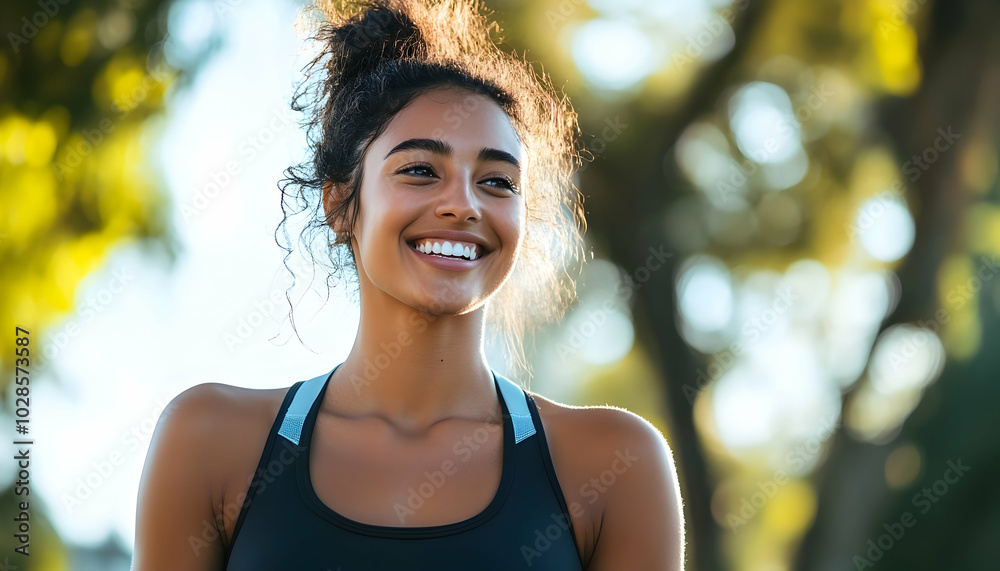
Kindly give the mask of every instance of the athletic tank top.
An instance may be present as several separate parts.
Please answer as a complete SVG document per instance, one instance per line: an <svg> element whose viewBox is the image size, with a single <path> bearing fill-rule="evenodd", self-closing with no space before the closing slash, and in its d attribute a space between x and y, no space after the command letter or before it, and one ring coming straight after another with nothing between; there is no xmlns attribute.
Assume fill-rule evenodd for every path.
<svg viewBox="0 0 1000 571"><path fill-rule="evenodd" d="M319 408L329 379L337 368L312 379L295 383L288 391L276 417L234 529L232 548L225 556L226 571L301 570L319 571L408 570L446 570L507 571L521 569L552 571L583 571L568 510L557 480L535 403L516 383L493 371L494 380L502 411L503 434L502 473L498 489L490 504L481 512L465 520L442 525L415 527L379 526L351 520L322 503L311 484L309 470L310 443Z"/></svg>

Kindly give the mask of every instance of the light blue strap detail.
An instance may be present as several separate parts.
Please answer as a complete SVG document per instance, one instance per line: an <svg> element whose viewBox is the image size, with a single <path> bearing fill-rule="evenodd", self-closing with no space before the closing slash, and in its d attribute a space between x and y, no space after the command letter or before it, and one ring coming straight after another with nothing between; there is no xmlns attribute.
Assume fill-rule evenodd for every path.
<svg viewBox="0 0 1000 571"><path fill-rule="evenodd" d="M305 382L300 386L287 410L277 433L298 446L305 419L325 383L336 368ZM535 427L527 405L527 394L513 381L500 374L493 371L511 418L514 431L516 444L536 433Z"/></svg>
<svg viewBox="0 0 1000 571"><path fill-rule="evenodd" d="M334 371L320 375L303 383L296 392L286 412L278 432L279 435L283 436L294 444L298 446L305 419L314 402L326 381Z"/></svg>
<svg viewBox="0 0 1000 571"><path fill-rule="evenodd" d="M513 381L493 371L499 385L505 403L511 416L515 437L515 444L536 433L535 427L529 411L525 392Z"/></svg>

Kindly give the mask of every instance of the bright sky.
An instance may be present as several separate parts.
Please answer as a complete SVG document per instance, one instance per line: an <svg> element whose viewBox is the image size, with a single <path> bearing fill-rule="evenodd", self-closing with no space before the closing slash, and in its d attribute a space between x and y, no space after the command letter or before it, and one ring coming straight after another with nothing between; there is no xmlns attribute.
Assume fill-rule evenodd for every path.
<svg viewBox="0 0 1000 571"><path fill-rule="evenodd" d="M219 52L201 68L191 88L175 94L154 156L174 203L172 224L182 248L173 270L148 253L128 246L117 251L103 270L89 277L78 292L78 310L52 331L67 333L72 322L78 330L58 352L53 365L62 386L50 375L34 385L33 427L37 444L31 484L48 506L59 534L71 543L100 543L111 533L129 552L134 542L135 508L139 480L153 427L164 405L184 389L203 382L219 382L257 388L283 387L327 370L347 356L357 327L358 314L335 290L319 315L322 297L315 291L304 298L295 314L299 333L316 354L303 347L285 319L288 308L283 292L290 279L272 234L281 216L277 186L282 170L303 156L304 136L286 107L295 75L304 62L297 52L303 44L291 28L298 9L290 1L234 0L233 10L214 16L224 40ZM212 21L212 8L185 10L184 0L170 18L180 40L195 43L206 30L182 33L175 23ZM214 180L221 188L194 217L184 219L179 205L195 205L195 194L210 191ZM227 182L223 174L229 161L238 162L238 173ZM244 343L230 347L223 333L247 336ZM218 10L223 3L203 3Z"/></svg>

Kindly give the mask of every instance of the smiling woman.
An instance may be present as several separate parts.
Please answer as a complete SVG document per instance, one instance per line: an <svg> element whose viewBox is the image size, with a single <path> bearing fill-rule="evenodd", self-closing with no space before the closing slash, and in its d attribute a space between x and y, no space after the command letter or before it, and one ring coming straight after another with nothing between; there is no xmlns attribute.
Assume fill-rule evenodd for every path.
<svg viewBox="0 0 1000 571"><path fill-rule="evenodd" d="M335 233L352 236L351 253L360 259L360 279L411 307L430 313L464 314L483 306L501 289L512 273L525 236L526 197L516 191L522 178L520 167L525 151L506 113L484 96L449 87L439 87L419 95L393 117L369 147L362 164L362 185L356 199L364 204L351 218L340 215L339 205L350 199L350 195L334 182L327 183L323 199ZM483 99L463 121L460 128L444 133L441 139L421 138L441 127L445 114L470 96ZM476 249L476 260L448 259L456 247ZM421 253L410 245L417 241L431 253Z"/></svg>
<svg viewBox="0 0 1000 571"><path fill-rule="evenodd" d="M680 495L670 449L660 433L641 417L614 407L573 407L551 401L494 371L482 351L488 323L505 331L518 343L527 326L562 316L575 293L565 268L580 252L585 229L581 197L569 179L574 162L575 113L530 66L496 50L478 4L455 1L389 1L325 8L315 37L322 47L292 105L310 114L311 161L287 170L281 186L287 213L305 212L314 218L299 240L319 231L330 246L331 276L356 275L362 318L350 356L329 371L283 389L256 391L209 382L187 389L168 405L156 427L140 485L134 564L135 570L390 569L564 570L681 569L684 550Z"/></svg>
<svg viewBox="0 0 1000 571"><path fill-rule="evenodd" d="M420 157L436 156L438 161L459 159L449 140L464 133L490 134L498 143L473 149L477 164L492 170L474 183L499 199L511 193L524 210L518 263L502 288L494 294L485 318L494 331L501 332L509 353L523 369L527 368L519 341L537 326L560 319L576 297L570 266L583 260L583 234L586 228L582 196L571 182L572 171L581 161L574 147L578 130L575 113L567 99L557 97L547 76L535 74L530 64L500 52L489 36L496 26L488 23L475 2L437 1L404 6L388 4L365 10L365 3L321 3L315 40L321 47L294 99L293 108L306 113L311 152L309 161L289 168L282 183L284 219L279 231L294 217L306 217L298 240L315 263L324 268L331 282L359 286L356 255L350 230L332 223L341 218L349 228L361 213L362 183L367 177L390 181L386 168L395 167L390 183L409 182L421 188L447 174ZM413 140L399 138L376 154L369 148L385 138L403 110L422 118ZM288 229L276 234L289 259L295 244L280 241ZM419 101L423 96L434 97L436 109ZM322 252L312 252L310 245L327 245Z"/></svg>

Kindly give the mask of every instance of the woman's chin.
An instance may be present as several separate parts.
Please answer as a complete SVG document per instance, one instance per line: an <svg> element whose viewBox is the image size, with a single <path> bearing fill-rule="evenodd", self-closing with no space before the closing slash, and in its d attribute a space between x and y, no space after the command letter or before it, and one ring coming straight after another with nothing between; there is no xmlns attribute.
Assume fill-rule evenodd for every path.
<svg viewBox="0 0 1000 571"><path fill-rule="evenodd" d="M438 290L431 292L414 292L411 298L411 307L418 310L437 315L459 315L468 313L482 306L483 302L482 298L472 292L463 292L452 289Z"/></svg>

